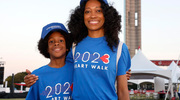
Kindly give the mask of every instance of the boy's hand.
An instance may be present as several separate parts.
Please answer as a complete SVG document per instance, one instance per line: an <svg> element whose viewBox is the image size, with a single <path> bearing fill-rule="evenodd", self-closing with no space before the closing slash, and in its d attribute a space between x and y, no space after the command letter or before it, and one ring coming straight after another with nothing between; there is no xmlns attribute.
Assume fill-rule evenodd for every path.
<svg viewBox="0 0 180 100"><path fill-rule="evenodd" d="M35 74L31 74L31 72L27 69L26 68L26 73L27 73L29 74L24 77L24 82L25 82L27 87L31 87L38 79L38 76L33 75Z"/></svg>
<svg viewBox="0 0 180 100"><path fill-rule="evenodd" d="M126 73L127 80L129 80L131 76L131 69L129 69Z"/></svg>

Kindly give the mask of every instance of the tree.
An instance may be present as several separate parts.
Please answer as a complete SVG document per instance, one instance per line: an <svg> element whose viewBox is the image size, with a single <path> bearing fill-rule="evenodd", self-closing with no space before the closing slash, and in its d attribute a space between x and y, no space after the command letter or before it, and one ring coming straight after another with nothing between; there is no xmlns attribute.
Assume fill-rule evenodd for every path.
<svg viewBox="0 0 180 100"><path fill-rule="evenodd" d="M25 72L20 72L16 74L15 73L14 79L14 83L19 83L24 82L24 77L28 74ZM8 81L8 85L7 85L9 88L12 82L12 76L8 76L5 80L6 81ZM20 88L20 86L16 85L15 84L15 88L19 90ZM24 86L23 88L25 88Z"/></svg>
<svg viewBox="0 0 180 100"><path fill-rule="evenodd" d="M19 83L24 82L24 77L28 74L25 72L20 72L16 74L15 73L14 79L14 83ZM14 86L18 89L20 89L20 86L16 85ZM24 86L23 89L25 88Z"/></svg>
<svg viewBox="0 0 180 100"><path fill-rule="evenodd" d="M7 87L11 87L10 86L12 83L12 76L9 76L4 80L8 82ZM5 83L4 82L4 84L5 84Z"/></svg>

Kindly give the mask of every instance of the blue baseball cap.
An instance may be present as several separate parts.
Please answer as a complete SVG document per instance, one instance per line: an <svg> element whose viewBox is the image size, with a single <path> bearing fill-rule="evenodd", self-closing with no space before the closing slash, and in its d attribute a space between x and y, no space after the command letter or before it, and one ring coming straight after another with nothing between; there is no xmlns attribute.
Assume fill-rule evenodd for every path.
<svg viewBox="0 0 180 100"><path fill-rule="evenodd" d="M84 2L89 0L81 0L80 3L80 5ZM104 3L108 5L108 4L107 0L103 0Z"/></svg>
<svg viewBox="0 0 180 100"><path fill-rule="evenodd" d="M55 30L61 30L68 34L68 32L64 25L60 23L49 23L51 24L47 24L47 25L43 27L42 31L41 38L44 39L50 31Z"/></svg>

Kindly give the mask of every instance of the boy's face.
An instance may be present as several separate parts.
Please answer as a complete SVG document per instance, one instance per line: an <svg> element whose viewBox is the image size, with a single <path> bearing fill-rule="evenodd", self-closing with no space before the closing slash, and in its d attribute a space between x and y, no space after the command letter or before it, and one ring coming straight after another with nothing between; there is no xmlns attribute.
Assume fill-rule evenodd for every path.
<svg viewBox="0 0 180 100"><path fill-rule="evenodd" d="M50 56L51 59L56 59L66 57L66 50L67 52L66 47L66 42L64 36L59 32L54 32L49 36L48 41L48 52Z"/></svg>

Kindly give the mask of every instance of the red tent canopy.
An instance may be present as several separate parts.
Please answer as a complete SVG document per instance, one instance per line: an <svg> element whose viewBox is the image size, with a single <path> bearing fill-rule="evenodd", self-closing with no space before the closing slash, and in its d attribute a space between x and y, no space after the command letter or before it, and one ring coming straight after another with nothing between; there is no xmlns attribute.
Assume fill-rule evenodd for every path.
<svg viewBox="0 0 180 100"><path fill-rule="evenodd" d="M177 60L152 60L151 61L158 66L169 66L172 62L173 61L174 61L176 64ZM180 66L180 62L178 62L178 66Z"/></svg>
<svg viewBox="0 0 180 100"><path fill-rule="evenodd" d="M26 84L24 83L13 83L16 85L22 86L26 86Z"/></svg>

